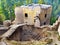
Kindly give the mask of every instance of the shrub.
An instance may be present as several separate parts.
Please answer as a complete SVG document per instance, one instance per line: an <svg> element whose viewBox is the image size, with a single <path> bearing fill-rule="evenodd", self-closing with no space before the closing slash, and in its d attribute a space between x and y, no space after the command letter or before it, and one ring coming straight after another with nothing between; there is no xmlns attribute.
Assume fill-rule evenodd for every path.
<svg viewBox="0 0 60 45"><path fill-rule="evenodd" d="M60 41L60 36L58 36L58 41Z"/></svg>
<svg viewBox="0 0 60 45"><path fill-rule="evenodd" d="M53 23L55 23L57 19L57 17L53 16L52 16L50 20L50 24L53 25Z"/></svg>
<svg viewBox="0 0 60 45"><path fill-rule="evenodd" d="M1 14L0 15L0 24L2 24L5 19L5 16Z"/></svg>
<svg viewBox="0 0 60 45"><path fill-rule="evenodd" d="M49 39L45 40L47 43L47 44L51 44L53 41L53 39L51 39L47 38Z"/></svg>
<svg viewBox="0 0 60 45"><path fill-rule="evenodd" d="M59 44L54 44L57 45Z"/></svg>

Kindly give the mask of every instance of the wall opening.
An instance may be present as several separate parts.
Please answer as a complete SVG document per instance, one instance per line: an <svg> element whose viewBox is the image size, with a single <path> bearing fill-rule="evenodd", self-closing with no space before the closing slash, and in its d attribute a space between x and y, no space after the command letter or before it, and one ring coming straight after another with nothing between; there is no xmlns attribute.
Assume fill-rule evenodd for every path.
<svg viewBox="0 0 60 45"><path fill-rule="evenodd" d="M25 17L28 17L28 15L29 14L25 13Z"/></svg>
<svg viewBox="0 0 60 45"><path fill-rule="evenodd" d="M47 14L45 14L45 19L47 16Z"/></svg>
<svg viewBox="0 0 60 45"><path fill-rule="evenodd" d="M46 22L44 22L44 25L46 25Z"/></svg>

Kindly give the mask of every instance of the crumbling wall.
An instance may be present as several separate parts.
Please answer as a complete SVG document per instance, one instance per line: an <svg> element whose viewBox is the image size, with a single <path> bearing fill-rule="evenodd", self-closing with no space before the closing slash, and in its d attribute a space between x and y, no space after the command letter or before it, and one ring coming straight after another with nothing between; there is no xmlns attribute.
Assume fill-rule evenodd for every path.
<svg viewBox="0 0 60 45"><path fill-rule="evenodd" d="M6 39L10 40L13 40L20 41L21 37L22 29L22 25L21 27L18 27L14 33L11 33L13 34Z"/></svg>
<svg viewBox="0 0 60 45"><path fill-rule="evenodd" d="M3 23L4 27L8 27L12 24L11 20L5 20Z"/></svg>
<svg viewBox="0 0 60 45"><path fill-rule="evenodd" d="M42 4L40 5L41 9L41 13L39 15L41 27L43 25L49 25L50 23L51 14L52 10L52 6L50 5L46 5Z"/></svg>
<svg viewBox="0 0 60 45"><path fill-rule="evenodd" d="M21 26L14 25L18 27L15 29L15 27L11 27L11 29L10 30L13 32L11 35L10 34L11 32L9 32L9 30L8 30L9 34L7 33L4 35L4 36L1 37L4 38L4 36L5 36L5 38L10 39L10 40L16 40L16 41L30 41L30 40L39 40L48 36L47 33L46 33L47 31L55 31L58 30L59 24L60 24L60 18L58 18L58 20L53 25L44 25L39 27L34 27L34 25L27 25L27 24L25 24L21 27ZM16 30L14 32L12 30ZM8 34L7 36L6 34ZM21 24L20 24L21 25ZM6 35L6 36L5 35Z"/></svg>
<svg viewBox="0 0 60 45"><path fill-rule="evenodd" d="M25 25L22 27L17 28L15 32L9 37L11 40L24 41L39 40L48 36L47 31L54 31L58 30L59 23L60 23L59 19L56 21L57 22L52 25L47 25L39 27L35 27L31 25Z"/></svg>
<svg viewBox="0 0 60 45"><path fill-rule="evenodd" d="M24 23L24 19L23 12L23 8L21 7L16 7L15 10L15 19L13 23L16 24L20 24Z"/></svg>
<svg viewBox="0 0 60 45"><path fill-rule="evenodd" d="M37 4L33 4L33 5L22 6L18 7L15 8L15 15L16 17L14 22L17 23L15 24L21 23L19 24L26 23L30 25L34 25L34 20L35 22L34 17L38 16L39 18L40 24L43 25L49 25L50 23L51 14L52 10L52 6L51 5L39 4L35 5Z"/></svg>
<svg viewBox="0 0 60 45"><path fill-rule="evenodd" d="M26 25L20 28L22 29L19 29L18 27L15 33L15 35L16 35L18 35L18 38L15 38L17 37L15 36L15 37L14 41L16 39L16 40L19 39L17 40L24 41L37 40L39 40L48 36L47 31L57 31L58 29L58 25L59 27L60 20L59 19L56 21L57 22L52 25L46 25L39 27L35 27L31 25ZM17 31L18 29L18 33ZM20 30L20 31L19 32L19 30ZM20 34L21 35L19 35L19 34ZM11 37L11 39L12 39L12 38Z"/></svg>

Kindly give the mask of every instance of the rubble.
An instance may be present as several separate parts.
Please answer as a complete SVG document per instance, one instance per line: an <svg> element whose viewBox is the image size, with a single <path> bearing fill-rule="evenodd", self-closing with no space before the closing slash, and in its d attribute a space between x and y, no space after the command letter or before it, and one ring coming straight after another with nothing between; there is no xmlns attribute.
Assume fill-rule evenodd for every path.
<svg viewBox="0 0 60 45"><path fill-rule="evenodd" d="M9 27L12 23L11 20L7 20L3 22L3 24L5 27Z"/></svg>

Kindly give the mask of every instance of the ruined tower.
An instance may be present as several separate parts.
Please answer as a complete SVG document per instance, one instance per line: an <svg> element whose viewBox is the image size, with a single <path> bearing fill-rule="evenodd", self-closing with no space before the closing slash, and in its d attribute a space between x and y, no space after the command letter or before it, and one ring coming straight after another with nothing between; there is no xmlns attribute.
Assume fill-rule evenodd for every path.
<svg viewBox="0 0 60 45"><path fill-rule="evenodd" d="M38 16L40 23L40 25L49 25L50 24L50 20L51 16L52 6L51 5L39 4L31 4L33 5L29 5L25 6L23 5L19 7L15 8L15 12L16 18L14 19L18 20L15 22L19 22L21 25L21 23L25 23L29 25L34 25L35 23L34 17L35 18L37 16Z"/></svg>

